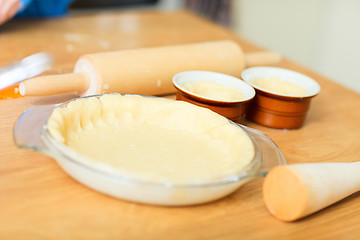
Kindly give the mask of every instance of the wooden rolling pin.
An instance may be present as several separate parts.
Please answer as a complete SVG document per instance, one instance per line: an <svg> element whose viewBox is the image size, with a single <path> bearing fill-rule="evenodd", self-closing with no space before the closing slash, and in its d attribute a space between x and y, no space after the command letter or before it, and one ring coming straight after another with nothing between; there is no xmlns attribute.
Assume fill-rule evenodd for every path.
<svg viewBox="0 0 360 240"><path fill-rule="evenodd" d="M79 58L74 69L74 73L48 76L42 76L27 80L21 83L19 89L22 96L41 96L72 92L77 92L82 96L95 94L116 92L134 94L155 95L170 94L176 92L172 84L172 76L179 72L193 70L205 70L223 73L239 77L243 69L247 66L262 65L271 64L279 62L281 58L279 54L272 52L257 52L250 54L244 54L239 45L234 42L225 40L226 41L218 41L148 48L97 53L85 55Z"/></svg>
<svg viewBox="0 0 360 240"><path fill-rule="evenodd" d="M360 162L352 163L317 163L301 164L285 165L276 167L269 172L264 181L263 188L263 195L265 204L271 214L280 220L289 222L296 220L311 214L328 206L360 190Z"/></svg>

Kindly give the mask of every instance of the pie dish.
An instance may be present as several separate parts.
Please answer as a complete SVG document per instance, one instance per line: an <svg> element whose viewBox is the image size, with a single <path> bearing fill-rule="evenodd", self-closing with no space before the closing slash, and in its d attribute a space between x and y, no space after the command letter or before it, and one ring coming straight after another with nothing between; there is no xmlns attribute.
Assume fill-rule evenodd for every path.
<svg viewBox="0 0 360 240"><path fill-rule="evenodd" d="M264 175L272 166L286 163L280 151L270 139L258 131L235 124L227 119L205 108L199 107L185 102L156 97L133 95L107 94L80 98L59 105L35 106L24 112L15 125L14 132L15 143L19 146L36 150L53 157L64 170L75 179L91 188L103 193L126 200L150 204L177 206L204 203L226 196L236 190L244 183L254 177ZM32 136L26 134L28 127L33 127Z"/></svg>

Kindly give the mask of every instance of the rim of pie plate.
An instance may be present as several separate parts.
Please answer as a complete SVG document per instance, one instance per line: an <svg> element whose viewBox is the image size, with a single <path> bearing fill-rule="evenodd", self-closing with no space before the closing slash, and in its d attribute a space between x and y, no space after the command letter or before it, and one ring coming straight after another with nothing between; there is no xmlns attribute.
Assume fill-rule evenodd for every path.
<svg viewBox="0 0 360 240"><path fill-rule="evenodd" d="M50 115L44 126L42 136L44 142L51 151L55 149L62 156L76 164L91 170L124 182L140 184L175 188L178 187L203 187L227 184L237 182L247 177L257 170L259 163L259 156L257 152L257 148L250 137L242 128L231 121L205 108L199 107L186 102L158 97L150 96L115 94L105 94L101 95L88 96L75 99L57 106ZM189 119L189 112L193 111L203 117L214 116L212 122L224 124L224 130L228 129L237 131L236 137L241 136L243 143L246 147L247 153L240 157L245 157L247 162L243 163L241 167L221 175L217 178L198 179L192 182L176 183L169 181L163 181L147 179L142 179L135 176L127 175L113 167L94 160L79 153L64 144L58 129L59 125L58 119L59 115L59 111L70 110L73 106L82 102L88 105L72 113L89 113L89 108L95 109L94 101L103 104L101 110L104 111L104 107L113 107L115 98L122 98L124 101L124 97L136 100L143 99L146 103L140 108L144 115L150 111L154 111L154 103L163 103L171 108L178 107L180 111L173 111L172 120L179 119L180 114L184 114L182 111L187 111L186 118L180 118L184 121L189 121L183 119ZM181 127L182 123L180 119L175 125L171 126ZM206 121L200 122L200 125L210 121L205 117ZM192 127L199 126L199 121L196 123ZM139 121L146 121L149 119L143 118ZM77 119L77 117L72 116L71 120ZM221 135L221 130L216 133ZM86 117L91 118L88 114ZM152 108L149 108L150 104Z"/></svg>

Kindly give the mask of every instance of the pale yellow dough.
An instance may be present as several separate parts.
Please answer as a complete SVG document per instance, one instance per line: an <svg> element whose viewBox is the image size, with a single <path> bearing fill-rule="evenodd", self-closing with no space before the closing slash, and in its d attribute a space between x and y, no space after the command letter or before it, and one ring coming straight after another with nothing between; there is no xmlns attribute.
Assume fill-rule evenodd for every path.
<svg viewBox="0 0 360 240"><path fill-rule="evenodd" d="M67 106L56 108L50 117L47 124L50 133L56 140L82 155L87 156L88 164L102 164L111 168L121 175L146 181L165 182L176 184L181 184L222 179L228 175L238 172L248 164L254 158L254 148L251 141L242 129L229 123L227 119L207 109L198 107L181 101L159 98L113 94L103 96L99 98L95 97L80 99L70 102Z"/></svg>
<svg viewBox="0 0 360 240"><path fill-rule="evenodd" d="M295 84L288 81L281 80L275 77L269 77L267 78L255 78L251 80L252 83L257 86L270 91L282 94L293 95L305 95L309 93L308 90Z"/></svg>
<svg viewBox="0 0 360 240"><path fill-rule="evenodd" d="M243 92L239 89L231 87L226 86L215 82L205 81L196 81L192 82L188 82L181 86L188 91L196 94L201 96L217 100L240 100L244 98L244 96Z"/></svg>

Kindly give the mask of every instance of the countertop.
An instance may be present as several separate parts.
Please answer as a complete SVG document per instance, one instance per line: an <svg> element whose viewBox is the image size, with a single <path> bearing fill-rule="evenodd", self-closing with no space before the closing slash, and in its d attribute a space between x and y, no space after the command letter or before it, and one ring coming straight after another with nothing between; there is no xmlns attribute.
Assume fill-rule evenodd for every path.
<svg viewBox="0 0 360 240"><path fill-rule="evenodd" d="M263 179L256 179L247 183L234 193L220 200L206 204L188 207L163 207L146 205L119 200L94 191L79 183L66 174L53 159L37 152L17 148L13 141L13 125L22 112L34 104L44 104L46 98L24 97L12 99L0 99L0 239L179 239L358 239L360 235L360 214L359 193L354 194L334 205L301 220L291 223L285 223L277 220L268 213L262 198L262 187ZM0 27L0 67L37 52L46 51L52 53L56 59L50 73L62 73L71 72L76 61L82 54L105 51L226 39L230 39L239 43L245 52L259 50L260 48L218 25L186 11L169 12L147 11L136 11L102 12L82 14L76 14L63 18L27 21L12 21ZM246 121L246 125L264 132L276 143L289 163L332 162L350 162L359 160L360 146L360 95L339 85L333 81L287 59L283 59L277 66L301 72L315 79L321 86L321 93L313 99L305 124L301 129L287 131L271 129Z"/></svg>

